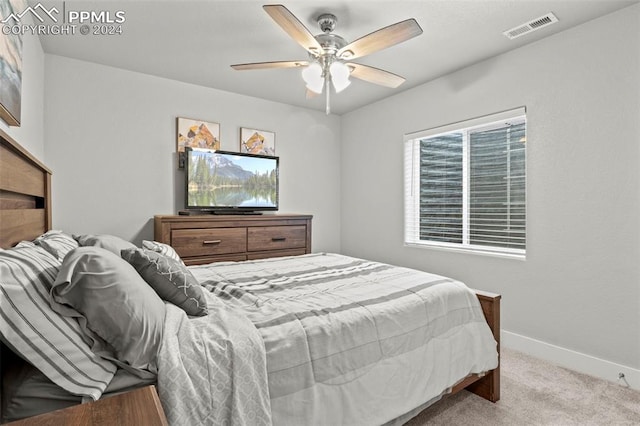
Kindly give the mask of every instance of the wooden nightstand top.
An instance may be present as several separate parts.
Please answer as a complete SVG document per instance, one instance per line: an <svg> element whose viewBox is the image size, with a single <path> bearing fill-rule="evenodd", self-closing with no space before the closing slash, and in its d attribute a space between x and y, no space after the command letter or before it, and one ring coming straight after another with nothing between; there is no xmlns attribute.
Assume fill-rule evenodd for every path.
<svg viewBox="0 0 640 426"><path fill-rule="evenodd" d="M5 426L85 426L89 425L96 426L164 426L168 425L155 386L146 386L146 387L96 401L67 408L9 423Z"/></svg>

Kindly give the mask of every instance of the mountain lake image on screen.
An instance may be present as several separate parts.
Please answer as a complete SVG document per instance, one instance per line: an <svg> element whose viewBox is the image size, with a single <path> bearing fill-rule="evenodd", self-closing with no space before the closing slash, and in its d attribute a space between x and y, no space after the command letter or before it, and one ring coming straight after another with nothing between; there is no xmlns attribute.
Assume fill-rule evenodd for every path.
<svg viewBox="0 0 640 426"><path fill-rule="evenodd" d="M278 210L278 193L279 157L256 155L236 152L186 149L186 209L213 211L251 211Z"/></svg>

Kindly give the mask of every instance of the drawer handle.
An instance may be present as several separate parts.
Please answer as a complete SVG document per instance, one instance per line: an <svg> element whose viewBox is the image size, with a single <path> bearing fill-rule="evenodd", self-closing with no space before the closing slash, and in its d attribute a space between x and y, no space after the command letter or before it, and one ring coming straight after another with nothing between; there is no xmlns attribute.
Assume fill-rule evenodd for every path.
<svg viewBox="0 0 640 426"><path fill-rule="evenodd" d="M206 240L202 242L204 243L202 244L207 245L219 244L223 241L221 240Z"/></svg>
<svg viewBox="0 0 640 426"><path fill-rule="evenodd" d="M279 242L286 241L286 237L273 237L272 240L274 242Z"/></svg>

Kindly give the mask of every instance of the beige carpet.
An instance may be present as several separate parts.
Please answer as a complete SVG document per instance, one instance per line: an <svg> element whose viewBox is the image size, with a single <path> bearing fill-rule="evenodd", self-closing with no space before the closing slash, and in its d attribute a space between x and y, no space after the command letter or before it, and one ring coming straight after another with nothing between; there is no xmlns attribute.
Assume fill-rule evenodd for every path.
<svg viewBox="0 0 640 426"><path fill-rule="evenodd" d="M437 425L470 425L479 426L556 425L560 426L585 425L640 425L640 392L615 384L550 364L515 351L502 349L501 383L501 400L494 404L466 391L444 399L433 406L425 410L408 422L406 426Z"/></svg>

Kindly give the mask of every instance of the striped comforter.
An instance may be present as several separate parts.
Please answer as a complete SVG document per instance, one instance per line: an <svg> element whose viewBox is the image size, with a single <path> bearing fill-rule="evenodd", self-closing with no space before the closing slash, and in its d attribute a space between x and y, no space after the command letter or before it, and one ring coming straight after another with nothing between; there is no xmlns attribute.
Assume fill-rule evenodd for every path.
<svg viewBox="0 0 640 426"><path fill-rule="evenodd" d="M379 424L389 421L438 396L468 374L487 371L497 366L496 344L474 293L463 284L451 279L415 270L334 254L310 254L300 256L234 263L221 263L191 267L191 271L207 290L243 312L261 334L266 350L268 382L274 424Z"/></svg>

